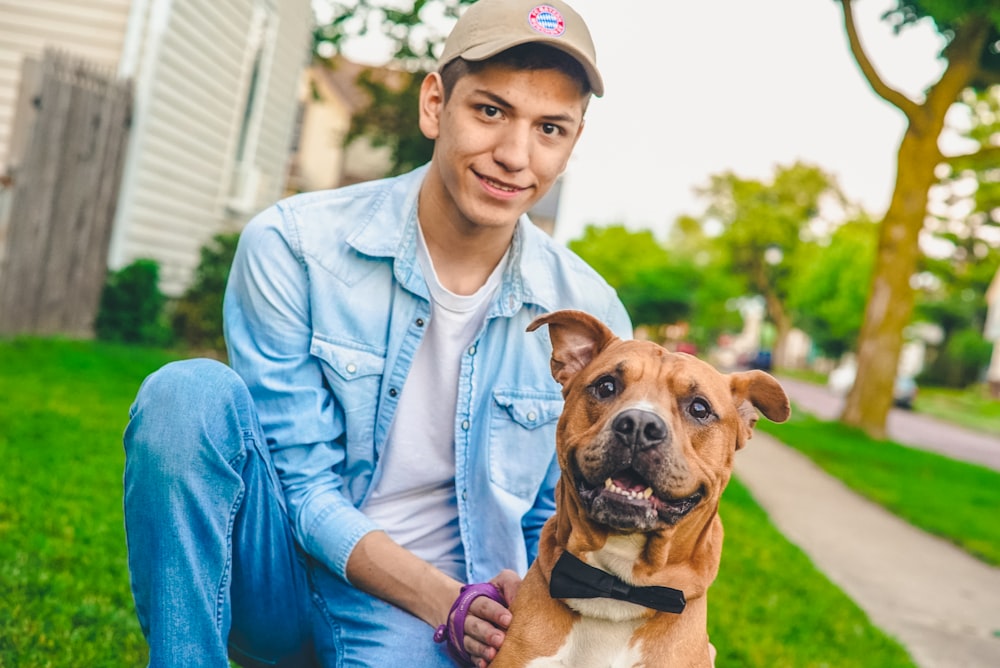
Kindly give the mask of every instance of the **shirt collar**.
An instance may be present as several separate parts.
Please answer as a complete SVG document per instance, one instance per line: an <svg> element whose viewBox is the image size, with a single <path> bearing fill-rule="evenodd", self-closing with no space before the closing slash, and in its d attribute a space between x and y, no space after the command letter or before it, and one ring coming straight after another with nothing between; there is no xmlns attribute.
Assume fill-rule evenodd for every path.
<svg viewBox="0 0 1000 668"><path fill-rule="evenodd" d="M406 289L429 299L427 287L417 259L417 206L420 189L429 168L428 164L401 176L387 180L374 197L368 214L346 241L360 253L374 257L393 258L396 278ZM488 316L511 317L526 303L536 304L550 311L559 301L554 289L555 280L552 274L551 239L531 222L527 215L522 215L515 229L508 261L496 300Z"/></svg>

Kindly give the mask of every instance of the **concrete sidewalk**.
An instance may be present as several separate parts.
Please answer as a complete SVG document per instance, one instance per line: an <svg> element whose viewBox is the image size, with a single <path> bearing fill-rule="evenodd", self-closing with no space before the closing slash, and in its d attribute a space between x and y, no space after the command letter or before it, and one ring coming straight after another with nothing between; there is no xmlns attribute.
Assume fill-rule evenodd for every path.
<svg viewBox="0 0 1000 668"><path fill-rule="evenodd" d="M801 454L758 430L747 446L736 455L735 474L767 512L778 529L809 556L816 565L866 612L875 624L902 643L921 668L1000 668L1000 569L989 566L944 541L915 528L853 492Z"/></svg>

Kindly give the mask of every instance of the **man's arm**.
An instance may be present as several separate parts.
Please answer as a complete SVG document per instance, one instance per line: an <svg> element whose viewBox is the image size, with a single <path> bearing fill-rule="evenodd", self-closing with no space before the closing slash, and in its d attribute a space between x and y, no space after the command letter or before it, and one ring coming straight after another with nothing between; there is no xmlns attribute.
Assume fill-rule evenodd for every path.
<svg viewBox="0 0 1000 668"><path fill-rule="evenodd" d="M291 525L302 547L334 572L343 575L349 553L361 537L377 528L349 499L344 490L347 483L338 473L346 457L344 438L345 423L342 410L327 386L319 361L311 355L312 327L308 277L300 253L291 245L296 238L284 217L292 215L277 205L261 213L243 230L229 278L224 307L226 337L230 363L250 388L284 493Z"/></svg>
<svg viewBox="0 0 1000 668"><path fill-rule="evenodd" d="M408 611L435 628L447 622L450 609L460 592L461 584L397 544L384 532L376 531L367 534L357 543L347 562L347 578L353 586ZM507 608L483 596L472 603L465 627L465 646L476 661L476 666L486 666L495 656L505 637L504 632L511 622L511 615ZM513 601L521 580L513 571L504 571L492 580L509 604Z"/></svg>
<svg viewBox="0 0 1000 668"><path fill-rule="evenodd" d="M397 544L383 531L367 533L356 545L348 558L346 573L348 581L355 587L389 602L413 614L433 627L445 623L451 606L459 594L461 584Z"/></svg>

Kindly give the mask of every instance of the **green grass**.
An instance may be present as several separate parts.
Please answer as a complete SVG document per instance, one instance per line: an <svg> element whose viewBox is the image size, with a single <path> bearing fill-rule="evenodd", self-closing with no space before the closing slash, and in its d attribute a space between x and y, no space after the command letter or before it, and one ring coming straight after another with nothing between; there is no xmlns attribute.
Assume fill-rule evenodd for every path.
<svg viewBox="0 0 1000 668"><path fill-rule="evenodd" d="M986 385L979 385L962 390L928 387L920 387L914 405L916 411L972 429L1000 436L1000 401L989 396Z"/></svg>
<svg viewBox="0 0 1000 668"><path fill-rule="evenodd" d="M843 666L889 668L915 665L901 647L869 622L866 615L839 589L818 572L807 557L776 530L745 488L734 478L725 491L720 509L725 529L725 542L719 576L709 591L709 634L718 652L716 665L720 667L745 666L812 668Z"/></svg>
<svg viewBox="0 0 1000 668"><path fill-rule="evenodd" d="M793 411L792 419L781 425L773 425L762 419L756 426L808 456L821 467L853 489L917 527L948 540L989 564L1000 565L1000 524L997 520L997 510L1000 506L1000 473L984 467L950 459L934 453L907 447L891 441L872 439L860 431L839 423L822 421L802 411Z"/></svg>
<svg viewBox="0 0 1000 668"><path fill-rule="evenodd" d="M0 505L0 666L37 667L128 667L145 665L147 651L135 617L129 589L121 505L123 458L121 439L129 405L143 376L176 356L160 351L83 342L26 339L0 342L0 461L4 461ZM727 532L721 575L710 591L710 627L721 667L913 666L903 650L872 625L852 602L812 566L804 554L783 538L736 480L725 493L722 510Z"/></svg>
<svg viewBox="0 0 1000 668"><path fill-rule="evenodd" d="M121 436L130 403L142 377L173 357L163 352L85 342L22 340L0 342L0 461L4 462L0 492L0 644L0 666L145 666L146 648L134 615L128 583L121 502L123 459Z"/></svg>

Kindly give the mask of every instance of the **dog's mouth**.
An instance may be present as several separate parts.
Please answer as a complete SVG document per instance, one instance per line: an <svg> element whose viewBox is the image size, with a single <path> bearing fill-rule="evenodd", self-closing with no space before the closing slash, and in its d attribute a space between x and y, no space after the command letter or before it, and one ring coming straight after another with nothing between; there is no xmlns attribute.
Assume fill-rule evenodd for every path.
<svg viewBox="0 0 1000 668"><path fill-rule="evenodd" d="M703 486L693 494L683 497L672 497L657 493L646 479L632 468L628 467L607 477L602 484L590 485L583 476L577 476L577 486L580 497L589 513L594 520L616 529L630 531L655 529L660 522L673 526L695 508L706 494Z"/></svg>

